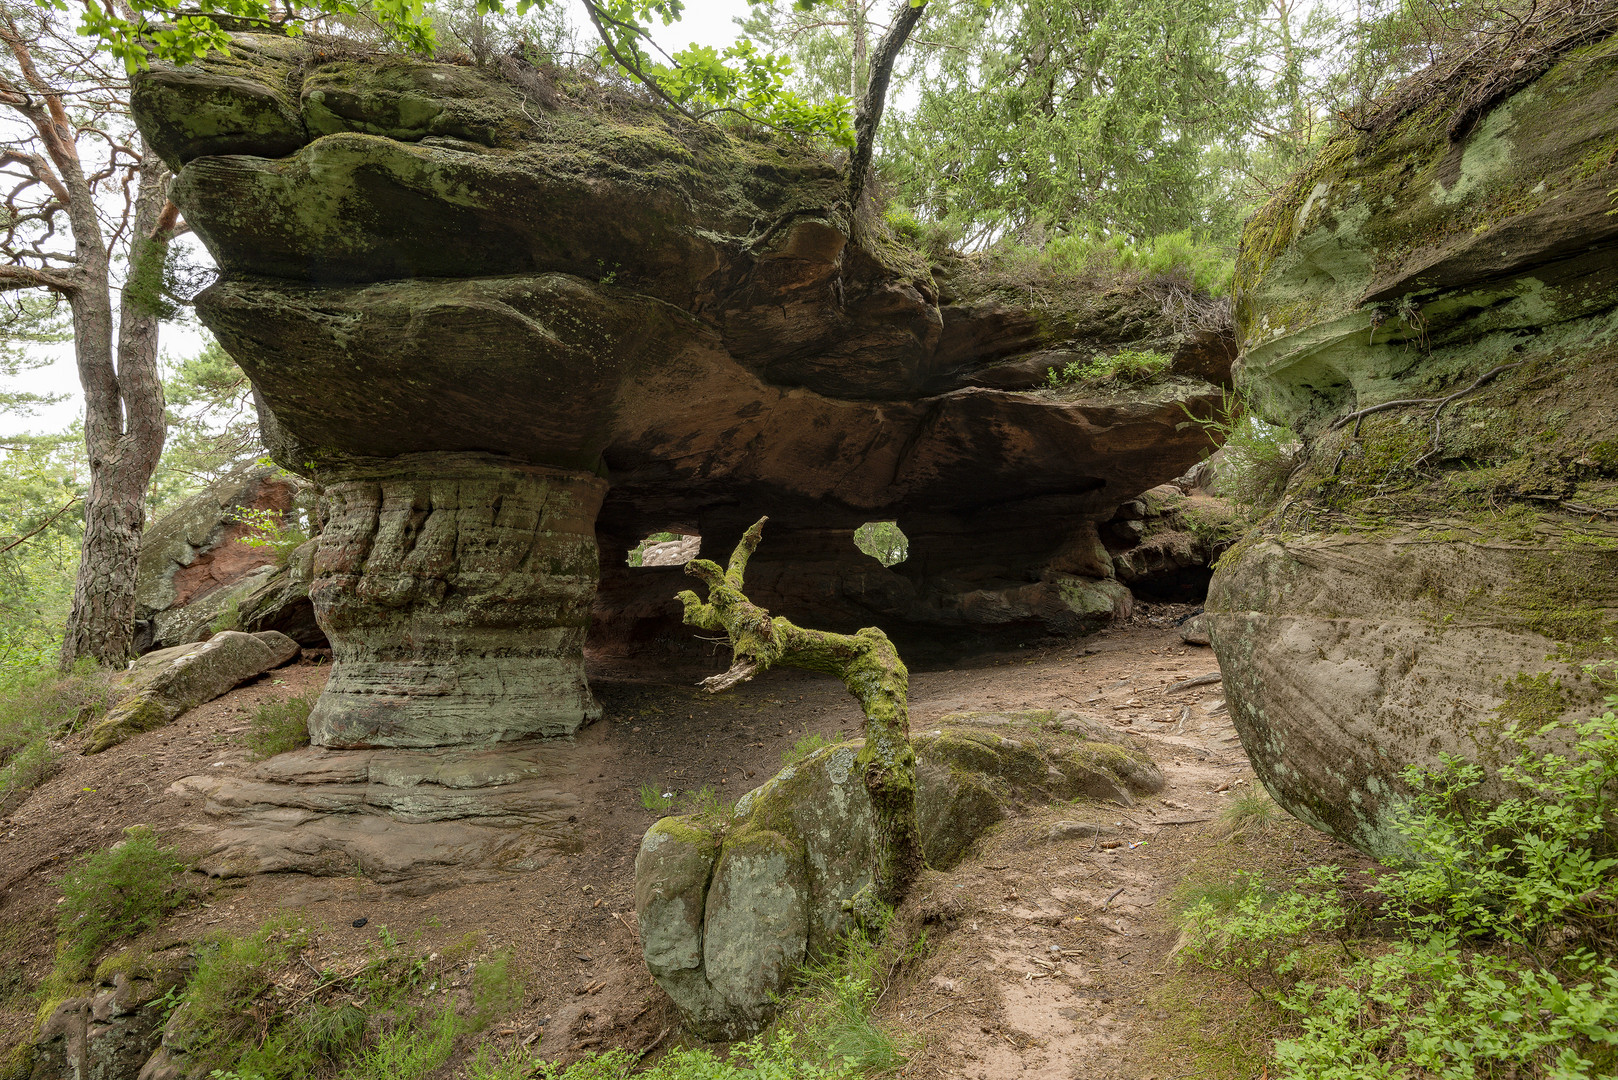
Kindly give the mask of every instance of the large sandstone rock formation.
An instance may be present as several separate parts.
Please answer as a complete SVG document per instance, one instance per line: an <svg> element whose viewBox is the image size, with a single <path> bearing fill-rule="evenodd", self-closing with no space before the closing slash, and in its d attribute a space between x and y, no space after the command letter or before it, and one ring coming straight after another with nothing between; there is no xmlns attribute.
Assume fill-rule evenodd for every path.
<svg viewBox="0 0 1618 1080"><path fill-rule="evenodd" d="M1576 49L1467 125L1469 100L1492 82L1469 70L1383 117L1371 133L1341 135L1248 225L1238 268L1238 320L1244 343L1238 380L1273 420L1291 425L1307 440L1303 459L1270 519L1221 561L1208 600L1209 622L1237 725L1262 780L1292 813L1375 854L1397 850L1387 825L1405 765L1434 765L1442 752L1496 764L1505 727L1589 714L1610 682L1587 677L1583 664L1610 673L1618 630L1618 222L1618 38Z"/></svg>
<svg viewBox="0 0 1618 1080"><path fill-rule="evenodd" d="M1183 471L1207 446L1184 410L1211 411L1227 351L1221 335L1180 333L1164 291L1144 282L1046 287L977 266L933 267L876 222L853 226L839 169L818 152L785 140L740 137L566 75L492 70L371 55L326 40L238 36L230 56L138 76L133 107L148 142L178 173L171 194L224 273L198 300L199 313L252 379L266 440L278 463L318 479L334 500L308 592L336 654L336 672L311 724L316 740L339 746L423 746L569 732L593 715L579 647L601 556L620 575L626 551L654 531L700 533L705 550L728 550L759 514L770 514L779 590L761 561L757 601L835 629L889 619L946 627L1011 624L1077 630L1114 616L1129 594L1079 547L1121 502ZM858 575L806 581L828 567L797 556L872 519L897 519L912 537L912 565L874 598ZM1050 367L1128 346L1173 352L1176 366L1150 386L1030 392ZM830 564L845 568L865 559L848 543Z"/></svg>

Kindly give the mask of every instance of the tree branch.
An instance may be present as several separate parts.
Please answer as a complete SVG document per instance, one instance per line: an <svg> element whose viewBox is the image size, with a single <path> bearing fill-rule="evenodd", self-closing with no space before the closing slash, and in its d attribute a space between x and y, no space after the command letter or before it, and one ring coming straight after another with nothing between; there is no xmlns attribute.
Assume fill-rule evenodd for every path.
<svg viewBox="0 0 1618 1080"><path fill-rule="evenodd" d="M665 91L656 81L644 72L637 58L632 62L621 54L613 38L601 21L607 19L618 25L622 25L603 12L592 0L583 0L583 4L608 53L617 64L631 74L655 95L684 116L690 117L689 111Z"/></svg>
<svg viewBox="0 0 1618 1080"><path fill-rule="evenodd" d="M48 517L42 524L13 540L0 548L0 554L4 554L22 545L51 526L70 509L81 501L80 496L75 496Z"/></svg>
<svg viewBox="0 0 1618 1080"><path fill-rule="evenodd" d="M686 571L709 587L706 603L689 590L679 593L686 623L702 629L725 631L733 649L733 664L727 672L704 680L701 685L710 692L720 692L778 664L837 676L859 703L865 716L865 742L856 759L872 802L877 843L872 892L886 904L898 903L924 866L915 807L915 763L908 732L908 673L890 639L878 628L867 628L851 635L804 629L753 604L743 592L745 569L762 536L764 517L748 529L733 551L726 571L707 559L688 562Z"/></svg>

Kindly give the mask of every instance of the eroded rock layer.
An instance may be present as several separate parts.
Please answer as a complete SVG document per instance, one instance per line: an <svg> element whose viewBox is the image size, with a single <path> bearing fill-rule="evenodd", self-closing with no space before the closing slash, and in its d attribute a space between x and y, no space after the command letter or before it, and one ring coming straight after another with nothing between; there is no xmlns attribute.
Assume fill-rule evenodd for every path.
<svg viewBox="0 0 1618 1080"><path fill-rule="evenodd" d="M1293 426L1305 445L1277 511L1219 563L1208 600L1209 623L1239 731L1261 779L1291 812L1373 853L1396 854L1390 819L1407 765L1434 766L1446 752L1494 766L1514 752L1512 724L1529 733L1550 720L1591 714L1606 684L1585 671L1610 672L1618 615L1618 229L1612 194L1618 179L1618 39L1580 47L1450 138L1448 119L1466 106L1469 77L1436 86L1409 112L1387 117L1369 133L1341 136L1248 226L1238 267L1239 381L1275 421Z"/></svg>
<svg viewBox="0 0 1618 1080"><path fill-rule="evenodd" d="M310 598L334 649L333 675L310 717L311 739L333 747L433 746L500 741L526 736L568 734L600 714L585 681L581 653L597 576L594 522L606 484L593 475L458 455L405 456L367 467L352 467L325 488L332 512L321 540Z"/></svg>

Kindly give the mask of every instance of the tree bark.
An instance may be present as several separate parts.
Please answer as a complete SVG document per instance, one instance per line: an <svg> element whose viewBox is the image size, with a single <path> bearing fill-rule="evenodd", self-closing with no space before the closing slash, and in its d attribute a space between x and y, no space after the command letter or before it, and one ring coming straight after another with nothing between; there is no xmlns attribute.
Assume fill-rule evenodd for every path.
<svg viewBox="0 0 1618 1080"><path fill-rule="evenodd" d="M116 360L113 351L114 326L108 254L93 215L85 225L73 218L75 239L86 284L71 295L76 357L86 403L85 426L90 472L80 564L60 659L63 669L86 655L104 664L122 665L132 650L136 580L147 486L161 455L166 433L163 393L157 363L164 265L173 227L166 210L167 169L149 150L140 163L127 277L119 296ZM74 204L91 205L88 189Z"/></svg>
<svg viewBox="0 0 1618 1080"><path fill-rule="evenodd" d="M867 628L851 635L804 629L753 604L743 593L746 564L761 539L764 517L746 531L725 570L707 559L688 562L686 572L705 581L709 596L705 603L689 590L679 593L687 625L728 634L733 650L733 665L726 673L704 680L703 687L711 692L723 691L778 663L837 676L859 703L865 716L865 744L856 760L873 805L877 838L877 859L871 892L889 906L902 899L924 866L916 809L915 760L908 733L907 671L890 639L878 628Z"/></svg>
<svg viewBox="0 0 1618 1080"><path fill-rule="evenodd" d="M881 120L894 65L908 38L924 12L927 0L900 0L890 28L879 42L871 58L869 76L855 116L856 143L850 163L848 180L851 212L858 214L870 172L875 136Z"/></svg>

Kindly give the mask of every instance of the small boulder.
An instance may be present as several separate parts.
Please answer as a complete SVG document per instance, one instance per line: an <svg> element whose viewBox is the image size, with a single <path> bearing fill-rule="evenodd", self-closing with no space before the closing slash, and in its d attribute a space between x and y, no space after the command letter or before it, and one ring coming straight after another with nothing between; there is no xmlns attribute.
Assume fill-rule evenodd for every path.
<svg viewBox="0 0 1618 1080"><path fill-rule="evenodd" d="M167 993L184 982L195 963L185 949L147 955L128 951L101 964L89 995L62 1000L45 1020L35 1040L30 1080L118 1080L136 1077L159 1047L165 1018L168 1012Z"/></svg>
<svg viewBox="0 0 1618 1080"><path fill-rule="evenodd" d="M299 653L298 642L274 630L253 634L224 630L203 643L178 646L148 654L136 661L121 681L127 694L93 727L85 754L99 753L141 732L165 725L193 707L219 697L243 681L288 662Z"/></svg>
<svg viewBox="0 0 1618 1080"><path fill-rule="evenodd" d="M1206 614L1199 612L1180 624L1180 635L1183 642L1190 645L1207 647L1211 645Z"/></svg>

